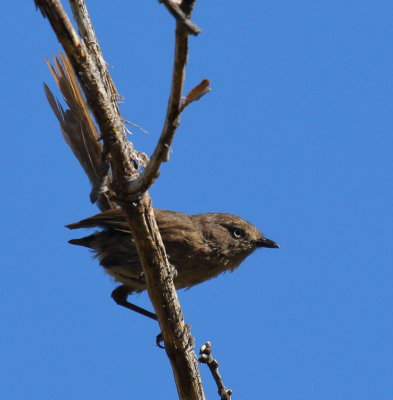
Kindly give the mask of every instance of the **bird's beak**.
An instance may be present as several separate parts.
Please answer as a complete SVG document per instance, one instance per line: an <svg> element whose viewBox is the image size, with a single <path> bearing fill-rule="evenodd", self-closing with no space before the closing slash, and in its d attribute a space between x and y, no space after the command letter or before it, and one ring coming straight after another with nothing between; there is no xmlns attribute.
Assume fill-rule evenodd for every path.
<svg viewBox="0 0 393 400"><path fill-rule="evenodd" d="M274 241L267 238L262 238L258 240L257 239L256 243L258 247L275 248L280 248L280 246L275 242Z"/></svg>

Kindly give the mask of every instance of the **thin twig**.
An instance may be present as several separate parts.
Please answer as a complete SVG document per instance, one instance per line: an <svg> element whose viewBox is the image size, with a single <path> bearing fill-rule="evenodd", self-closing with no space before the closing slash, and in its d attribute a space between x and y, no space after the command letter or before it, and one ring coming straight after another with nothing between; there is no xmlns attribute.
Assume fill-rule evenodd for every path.
<svg viewBox="0 0 393 400"><path fill-rule="evenodd" d="M197 26L188 19L188 17L179 5L181 2L176 2L172 0L159 0L159 2L164 4L164 5L167 9L175 18L179 23L181 23L189 34L197 35L202 31Z"/></svg>
<svg viewBox="0 0 393 400"><path fill-rule="evenodd" d="M188 33L180 23L176 23L175 53L172 77L172 82L166 117L160 138L152 156L142 175L138 177L135 181L129 183L127 189L128 193L137 193L146 191L151 185L157 176L158 170L162 162L169 160L170 147L174 137L177 128L179 124L179 111L185 74L185 66L187 61L188 47Z"/></svg>
<svg viewBox="0 0 393 400"><path fill-rule="evenodd" d="M226 388L223 382L220 374L218 370L219 362L212 357L211 352L212 346L210 342L206 342L206 345L201 346L200 351L200 355L199 362L207 364L209 368L216 383L221 400L231 400L232 390Z"/></svg>

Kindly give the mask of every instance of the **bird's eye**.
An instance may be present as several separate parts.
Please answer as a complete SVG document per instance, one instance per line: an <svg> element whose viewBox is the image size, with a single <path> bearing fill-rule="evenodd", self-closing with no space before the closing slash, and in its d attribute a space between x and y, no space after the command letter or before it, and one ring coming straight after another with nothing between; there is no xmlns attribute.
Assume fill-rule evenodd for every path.
<svg viewBox="0 0 393 400"><path fill-rule="evenodd" d="M234 238L238 239L243 237L244 235L244 234L243 230L236 228L235 227L232 231L232 234Z"/></svg>

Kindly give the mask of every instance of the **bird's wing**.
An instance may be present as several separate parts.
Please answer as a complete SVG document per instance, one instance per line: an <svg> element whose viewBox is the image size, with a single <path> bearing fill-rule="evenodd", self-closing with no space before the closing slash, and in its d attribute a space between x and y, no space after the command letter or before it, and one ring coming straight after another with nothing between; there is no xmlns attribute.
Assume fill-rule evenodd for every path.
<svg viewBox="0 0 393 400"><path fill-rule="evenodd" d="M87 228L98 227L112 229L126 233L130 234L131 233L128 225L121 210L110 210L102 212L96 215L72 224L66 225L67 228L72 229Z"/></svg>
<svg viewBox="0 0 393 400"><path fill-rule="evenodd" d="M87 228L98 227L112 229L129 234L131 233L128 224L125 219L123 212L119 209L111 210L105 211L96 215L72 224L66 225L67 228L72 229ZM176 240L178 240L178 232L192 230L194 229L194 225L190 217L184 214L167 210L153 209L160 232L165 234L167 240L170 242L172 234L176 236Z"/></svg>

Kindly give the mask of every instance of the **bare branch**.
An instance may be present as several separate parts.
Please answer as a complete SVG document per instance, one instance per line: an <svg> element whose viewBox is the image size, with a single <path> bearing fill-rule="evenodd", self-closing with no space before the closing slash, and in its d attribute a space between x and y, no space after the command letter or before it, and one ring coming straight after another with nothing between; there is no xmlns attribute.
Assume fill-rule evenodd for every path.
<svg viewBox="0 0 393 400"><path fill-rule="evenodd" d="M211 352L212 347L210 342L206 342L206 345L201 346L200 351L200 355L199 362L207 364L209 368L216 383L221 400L231 400L232 390L226 388L223 382L220 374L218 370L219 362L212 357Z"/></svg>
<svg viewBox="0 0 393 400"><path fill-rule="evenodd" d="M115 193L117 203L121 206L128 222L143 266L149 294L158 319L165 344L165 348L172 365L180 399L203 400L204 396L196 358L192 348L193 341L188 329L184 322L177 296L173 283L171 271L159 231L154 216L149 195L145 193L130 198L125 190L129 182L139 174L136 165L141 164L140 156L126 138L124 125L114 101L114 94L112 90L108 90L100 68L84 42L80 40L59 1L55 0L35 0L36 4L49 21L68 57L79 80L89 106L98 125L103 143L103 152L111 155L110 161L113 178L112 188ZM180 91L176 90L177 96L174 104L178 113L183 77L180 81ZM183 46L187 44L185 29L177 23L177 30L183 33ZM173 115L174 110L167 110Z"/></svg>
<svg viewBox="0 0 393 400"><path fill-rule="evenodd" d="M130 194L142 193L150 187L158 176L158 171L162 162L169 161L170 148L179 123L180 114L188 104L199 98L210 90L208 86L210 82L206 79L202 81L199 85L192 90L181 105L181 99L185 74L185 69L188 53L188 34L182 25L177 22L175 49L175 54L172 80L172 84L165 122L161 135L153 154L143 173L135 180L128 185L127 190Z"/></svg>

